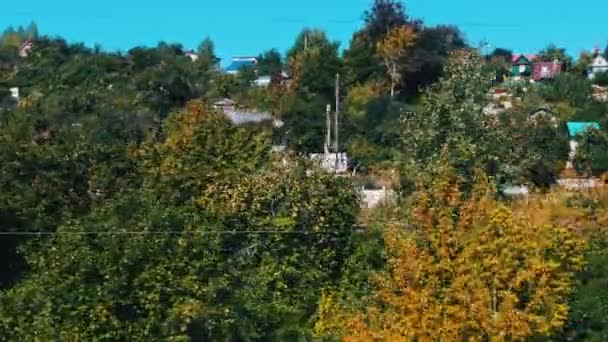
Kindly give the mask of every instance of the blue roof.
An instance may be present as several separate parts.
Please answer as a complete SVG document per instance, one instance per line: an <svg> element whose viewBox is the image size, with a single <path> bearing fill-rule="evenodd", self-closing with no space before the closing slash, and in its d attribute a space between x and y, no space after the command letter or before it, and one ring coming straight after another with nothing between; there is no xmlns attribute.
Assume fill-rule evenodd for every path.
<svg viewBox="0 0 608 342"><path fill-rule="evenodd" d="M241 70L248 67L255 67L255 62L251 60L242 60L238 61L233 61L230 65L225 68L225 71L230 72L240 71Z"/></svg>
<svg viewBox="0 0 608 342"><path fill-rule="evenodd" d="M568 131L570 136L573 137L580 134L583 134L590 129L598 129L599 131L600 127L599 124L595 122L568 122L567 125Z"/></svg>

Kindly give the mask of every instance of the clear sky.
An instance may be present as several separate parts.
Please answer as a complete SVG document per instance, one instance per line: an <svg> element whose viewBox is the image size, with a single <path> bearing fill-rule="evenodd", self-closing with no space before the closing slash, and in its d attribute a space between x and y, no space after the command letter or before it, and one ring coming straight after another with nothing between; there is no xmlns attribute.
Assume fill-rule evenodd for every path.
<svg viewBox="0 0 608 342"><path fill-rule="evenodd" d="M194 49L205 36L211 37L216 45L217 54L224 59L237 55L255 55L269 48L277 48L283 52L291 45L298 32L304 27L318 27L324 29L332 39L340 41L343 47L348 45L352 33L362 25L361 16L372 0L311 0L301 1L269 0L177 0L169 1L147 0L29 0L25 1L13 0L0 9L0 28L27 24L34 20L42 33L61 36L73 42L81 41L90 46L98 42L107 50L126 49L138 45L155 45L158 41L177 42ZM426 24L457 24L473 45L484 39L494 47L505 47L521 53L535 52L550 43L565 47L576 57L583 48L589 50L598 44L603 49L608 42L608 0L585 0L577 1L553 0L503 1L469 0L410 0L405 2L409 16L423 19Z"/></svg>

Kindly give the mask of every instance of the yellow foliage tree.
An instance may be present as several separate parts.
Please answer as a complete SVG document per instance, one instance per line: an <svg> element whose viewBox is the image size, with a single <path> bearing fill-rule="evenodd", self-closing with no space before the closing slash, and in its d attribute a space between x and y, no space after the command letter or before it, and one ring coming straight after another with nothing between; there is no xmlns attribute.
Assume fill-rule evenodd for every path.
<svg viewBox="0 0 608 342"><path fill-rule="evenodd" d="M390 92L391 96L394 96L396 86L401 79L401 72L399 65L403 58L407 56L416 41L416 34L412 26L399 26L390 30L384 39L378 43L377 50L379 55L383 60L390 82Z"/></svg>
<svg viewBox="0 0 608 342"><path fill-rule="evenodd" d="M406 225L390 226L385 235L387 258L387 272L374 278L376 287L363 309L356 309L348 305L340 305L338 294L327 294L322 299L319 311L320 318L316 328L319 335L338 334L346 341L384 340L389 341L521 341L531 336L548 335L562 327L567 320L568 308L566 299L571 289L574 274L582 267L584 240L572 230L555 225L530 220L526 215L514 215L509 208L493 199L491 187L483 180L478 183L469 197L462 194L460 181L450 167L442 167L429 186L417 192Z"/></svg>

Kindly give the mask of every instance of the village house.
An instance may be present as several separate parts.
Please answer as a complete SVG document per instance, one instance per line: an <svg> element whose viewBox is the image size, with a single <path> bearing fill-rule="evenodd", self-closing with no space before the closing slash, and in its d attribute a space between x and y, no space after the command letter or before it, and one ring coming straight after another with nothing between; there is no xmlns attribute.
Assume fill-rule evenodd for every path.
<svg viewBox="0 0 608 342"><path fill-rule="evenodd" d="M513 80L519 80L526 79L532 76L534 71L532 62L536 59L536 55L529 55L519 54L514 56L513 54L511 64L512 64L511 71L511 76Z"/></svg>
<svg viewBox="0 0 608 342"><path fill-rule="evenodd" d="M538 57L535 55L529 55L520 54L518 55L513 55L512 59L511 76L514 81L525 80L533 80L537 82L545 80L552 79L557 75L562 72L563 67L563 63L556 59L550 62L538 61Z"/></svg>
<svg viewBox="0 0 608 342"><path fill-rule="evenodd" d="M251 68L255 69L258 63L257 58L253 57L233 57L231 64L224 68L224 72L231 75L237 75L241 71L247 68ZM257 78L253 80L252 85L259 87L268 87L272 82L272 76L268 75L257 75L257 69L256 72ZM289 75L283 71L280 76L281 80L279 81L286 85L289 80Z"/></svg>
<svg viewBox="0 0 608 342"><path fill-rule="evenodd" d="M600 73L604 72L608 72L608 62L605 57L600 54L600 50L597 47L594 51L594 58L588 69L587 74L589 79L594 79L597 74Z"/></svg>
<svg viewBox="0 0 608 342"><path fill-rule="evenodd" d="M29 40L22 44L18 51L18 55L22 58L24 58L28 57L31 52L33 48L33 42Z"/></svg>
<svg viewBox="0 0 608 342"><path fill-rule="evenodd" d="M255 68L258 62L257 58L253 57L233 57L231 64L226 67L224 71L229 74L235 75L244 69L249 68Z"/></svg>

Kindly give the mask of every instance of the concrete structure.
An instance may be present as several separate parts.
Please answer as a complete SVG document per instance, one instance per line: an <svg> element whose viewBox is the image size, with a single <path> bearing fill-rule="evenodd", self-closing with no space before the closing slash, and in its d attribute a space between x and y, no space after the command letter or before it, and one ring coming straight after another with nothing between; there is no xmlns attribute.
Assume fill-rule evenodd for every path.
<svg viewBox="0 0 608 342"><path fill-rule="evenodd" d="M507 196L512 197L527 197L529 194L529 189L527 186L521 185L507 185L502 188L502 193Z"/></svg>
<svg viewBox="0 0 608 342"><path fill-rule="evenodd" d="M562 178L557 181L558 185L563 188L567 190L574 191L580 190L591 189L601 186L602 184L598 179L594 178Z"/></svg>
<svg viewBox="0 0 608 342"><path fill-rule="evenodd" d="M381 190L371 190L361 189L362 196L361 201L361 208L365 208L369 209L378 207L384 204L390 204L395 203L396 199L396 193L392 190L387 190L384 186Z"/></svg>
<svg viewBox="0 0 608 342"><path fill-rule="evenodd" d="M256 80L252 81L255 86L262 87L266 87L270 85L271 83L271 77L269 76L259 76Z"/></svg>
<svg viewBox="0 0 608 342"><path fill-rule="evenodd" d="M18 101L19 99L19 88L17 87L14 87L10 88L11 97L15 100Z"/></svg>
<svg viewBox="0 0 608 342"><path fill-rule="evenodd" d="M329 172L334 173L344 173L348 172L348 167L349 161L348 157L346 153L320 153L316 154L310 154L310 159L314 162L318 163L321 168Z"/></svg>

